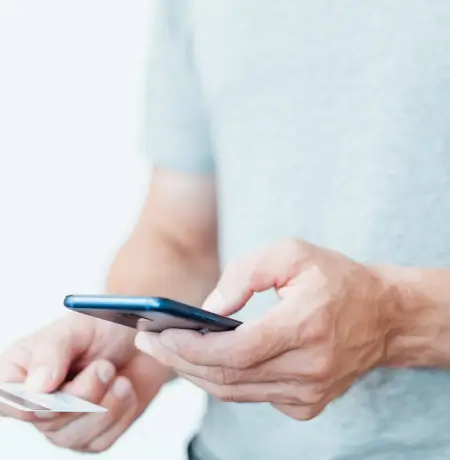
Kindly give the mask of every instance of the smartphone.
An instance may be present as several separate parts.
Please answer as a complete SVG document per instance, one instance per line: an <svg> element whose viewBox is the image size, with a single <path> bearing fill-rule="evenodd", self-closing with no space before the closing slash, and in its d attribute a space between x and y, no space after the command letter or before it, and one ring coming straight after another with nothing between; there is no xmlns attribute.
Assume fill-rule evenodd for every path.
<svg viewBox="0 0 450 460"><path fill-rule="evenodd" d="M70 295L65 297L64 304L68 309L97 318L119 324L142 331L161 332L167 329L184 329L197 330L203 332L216 332L234 330L242 323L236 320L216 314L169 299L157 297L147 297L96 295Z"/></svg>

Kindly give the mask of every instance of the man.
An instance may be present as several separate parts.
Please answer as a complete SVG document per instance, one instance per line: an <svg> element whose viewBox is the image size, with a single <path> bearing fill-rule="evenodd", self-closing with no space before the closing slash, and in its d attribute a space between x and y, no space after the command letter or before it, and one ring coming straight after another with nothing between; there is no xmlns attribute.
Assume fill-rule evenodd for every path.
<svg viewBox="0 0 450 460"><path fill-rule="evenodd" d="M450 355L450 66L450 3L443 1L392 2L264 0L159 0L155 18L148 102L148 150L154 165L147 201L132 235L120 250L108 276L107 291L115 293L160 295L201 306L225 314L235 313L245 323L235 331L204 335L183 331L133 336L127 329L74 315L12 346L0 360L1 380L26 379L29 386L50 392L72 374L69 391L110 408L106 415L58 415L46 420L11 412L5 414L28 420L58 445L93 453L108 448L144 410L162 385L177 373L191 380L211 394L204 422L191 447L193 460L283 459L324 460L389 459L441 459L450 457L449 421Z"/></svg>

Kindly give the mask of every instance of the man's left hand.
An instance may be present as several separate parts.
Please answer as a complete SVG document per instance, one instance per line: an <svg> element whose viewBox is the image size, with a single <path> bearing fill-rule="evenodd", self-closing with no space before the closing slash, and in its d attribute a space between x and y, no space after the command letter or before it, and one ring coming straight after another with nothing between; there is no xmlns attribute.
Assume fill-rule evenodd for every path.
<svg viewBox="0 0 450 460"><path fill-rule="evenodd" d="M225 270L216 288L206 301L203 308L224 315L230 315L244 307L254 293L275 289L280 301L255 321L246 322L234 331L204 334L183 330L171 330L158 334L140 332L136 339L136 346L220 400L234 402L268 402L282 412L295 419L308 420L322 412L329 402L341 395L361 376L372 369L383 364L387 341L391 331L390 312L397 300L396 289L384 281L373 268L355 262L339 253L321 248L297 239L288 239L248 257L230 264Z"/></svg>

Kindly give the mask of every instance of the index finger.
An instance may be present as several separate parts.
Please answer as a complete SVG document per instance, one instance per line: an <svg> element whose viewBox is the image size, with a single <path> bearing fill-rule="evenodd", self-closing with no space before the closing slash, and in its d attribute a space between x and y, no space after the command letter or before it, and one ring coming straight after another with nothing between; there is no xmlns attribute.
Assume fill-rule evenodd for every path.
<svg viewBox="0 0 450 460"><path fill-rule="evenodd" d="M287 239L268 247L240 260L231 262L225 269L216 287L203 304L203 309L227 316L240 310L250 299L256 293L285 286L305 262L310 258L313 246L308 243L294 239Z"/></svg>

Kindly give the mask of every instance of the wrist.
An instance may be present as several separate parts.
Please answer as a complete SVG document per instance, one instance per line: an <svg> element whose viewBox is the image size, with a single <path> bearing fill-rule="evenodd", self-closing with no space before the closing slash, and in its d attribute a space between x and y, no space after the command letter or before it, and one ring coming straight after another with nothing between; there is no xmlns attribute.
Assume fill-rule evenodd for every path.
<svg viewBox="0 0 450 460"><path fill-rule="evenodd" d="M376 270L380 278L390 293L388 300L383 306L386 318L385 343L383 366L398 368L425 367L448 367L450 363L450 310L448 302L438 296L430 295L429 285L425 282L426 276L424 270L407 267L399 267L379 266Z"/></svg>

